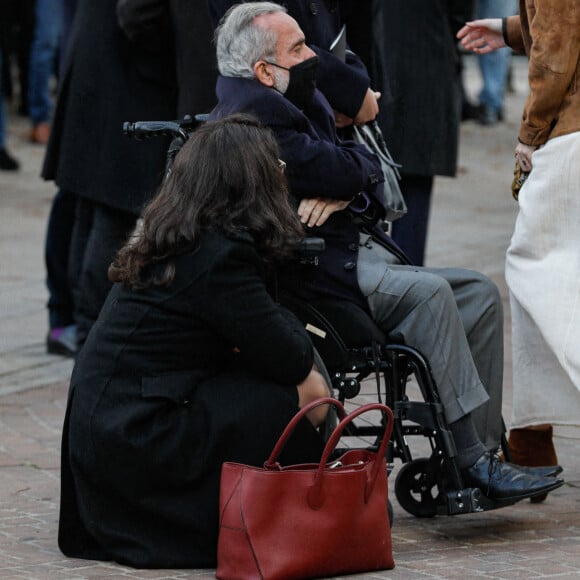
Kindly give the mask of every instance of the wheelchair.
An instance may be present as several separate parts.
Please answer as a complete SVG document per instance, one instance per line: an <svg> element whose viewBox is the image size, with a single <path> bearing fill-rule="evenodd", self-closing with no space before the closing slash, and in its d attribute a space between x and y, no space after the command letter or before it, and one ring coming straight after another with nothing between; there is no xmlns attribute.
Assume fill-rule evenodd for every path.
<svg viewBox="0 0 580 580"><path fill-rule="evenodd" d="M457 452L428 362L420 352L411 346L390 341L388 336L378 328L367 313L355 304L334 299L323 299L306 302L284 292L275 291L277 302L296 315L310 335L315 348L317 365L332 387L333 393L340 402L356 404L363 382L375 381L377 400L391 407L394 415L393 433L386 452L389 472L393 471L395 459L402 462L394 483L395 496L403 509L416 517L433 517L437 515L454 515L486 511L511 505L520 500L494 500L485 496L479 488L466 488L456 460ZM207 120L207 115L187 116L181 121L124 122L123 130L127 136L137 139L164 136L172 138L167 154L166 175L170 172L174 157L196 127ZM376 424L355 422L345 431L343 439L356 442L351 446L360 446L362 440L373 446L382 434L384 427L379 419ZM323 250L324 240L307 239L296 257L306 263L316 262L316 253ZM410 437L419 437L427 442L428 456L415 458L409 443ZM414 379L422 400L411 400L407 388ZM504 455L509 461L509 450L504 436L501 443ZM327 429L333 428L331 419Z"/></svg>
<svg viewBox="0 0 580 580"><path fill-rule="evenodd" d="M452 435L448 427L428 361L420 352L411 346L389 341L384 332L378 328L367 313L355 304L333 299L323 299L307 303L283 292L279 297L280 304L293 312L304 324L323 362L336 397L343 404L360 397L362 381L376 382L376 398L392 408L394 416L393 433L387 451L387 462L391 471L397 458L402 462L394 483L395 496L403 509L418 517L433 517L437 515L453 515L486 511L514 504L517 500L494 500L485 496L480 489L465 487L456 459L457 453ZM379 438L382 432L382 424L354 423L344 436L356 440ZM425 439L428 444L429 456L414 458L409 441L412 436ZM407 388L413 378L423 400L411 400ZM502 437L502 448L507 460L509 456L506 440Z"/></svg>

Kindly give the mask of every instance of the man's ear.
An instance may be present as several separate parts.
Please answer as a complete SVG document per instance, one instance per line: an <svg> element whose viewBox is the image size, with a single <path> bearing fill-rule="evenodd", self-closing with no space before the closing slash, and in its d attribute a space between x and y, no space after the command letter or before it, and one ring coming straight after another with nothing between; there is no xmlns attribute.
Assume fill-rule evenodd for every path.
<svg viewBox="0 0 580 580"><path fill-rule="evenodd" d="M272 71L272 67L264 60L258 60L254 65L253 70L256 77L259 82L264 85L268 87L275 87L275 80L274 75Z"/></svg>

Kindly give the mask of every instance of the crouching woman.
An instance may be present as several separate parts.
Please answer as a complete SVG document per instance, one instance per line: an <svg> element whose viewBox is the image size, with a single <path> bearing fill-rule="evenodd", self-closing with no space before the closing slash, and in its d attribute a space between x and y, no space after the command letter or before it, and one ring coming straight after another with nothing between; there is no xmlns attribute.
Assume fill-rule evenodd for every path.
<svg viewBox="0 0 580 580"><path fill-rule="evenodd" d="M268 266L289 254L288 239L298 241L303 231L289 201L275 139L251 117L238 115L204 125L194 133L177 156L172 172L142 215L142 228L120 251L108 273L115 284L77 360L71 380L62 444L62 471L59 546L66 556L113 561L140 568L215 567L218 525L219 476L224 460L262 465L287 422L303 404L328 393L325 381L314 369L312 343L299 322L271 299L266 286ZM316 416L302 422L285 451L285 462L316 461L323 443L313 424L322 418Z"/></svg>

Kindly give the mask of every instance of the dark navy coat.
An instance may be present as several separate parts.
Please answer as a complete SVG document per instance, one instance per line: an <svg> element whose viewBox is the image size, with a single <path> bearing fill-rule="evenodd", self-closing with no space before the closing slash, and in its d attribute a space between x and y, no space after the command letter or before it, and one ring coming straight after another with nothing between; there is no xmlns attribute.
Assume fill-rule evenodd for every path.
<svg viewBox="0 0 580 580"><path fill-rule="evenodd" d="M342 141L337 137L332 109L320 91L316 91L312 104L305 114L274 89L263 86L255 80L219 76L217 86L218 105L209 117L217 118L238 112L253 114L265 125L272 129L281 148L282 159L287 163L286 172L291 192L296 199L321 197L345 200L356 198L361 191L372 195L383 178L379 160L364 147L349 141ZM348 210L333 213L322 227L308 228L308 235L319 236L325 239L326 249L320 257L320 264L302 288L293 288L306 299L328 296L353 301L368 311L368 305L358 286L356 266L358 253L359 227ZM391 243L378 226L376 233Z"/></svg>
<svg viewBox="0 0 580 580"><path fill-rule="evenodd" d="M129 120L170 119L175 117L177 104L177 85L175 75L175 58L168 9L150 36L130 39L120 26L117 19L117 0L78 0L65 67L60 80L60 89L42 174L45 179L54 180L60 188L116 209L139 214L143 204L157 187L163 176L168 141L164 137L137 143L123 135L123 122Z"/></svg>

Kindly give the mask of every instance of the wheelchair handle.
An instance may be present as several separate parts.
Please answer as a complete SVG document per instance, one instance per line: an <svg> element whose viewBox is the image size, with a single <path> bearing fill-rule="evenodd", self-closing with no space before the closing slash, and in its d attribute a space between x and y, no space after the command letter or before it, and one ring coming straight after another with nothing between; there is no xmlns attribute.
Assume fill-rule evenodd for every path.
<svg viewBox="0 0 580 580"><path fill-rule="evenodd" d="M188 138L188 132L183 128L179 122L173 121L137 121L135 122L123 122L123 130L124 134L138 140L159 136L166 136L176 138L180 138L185 142Z"/></svg>

